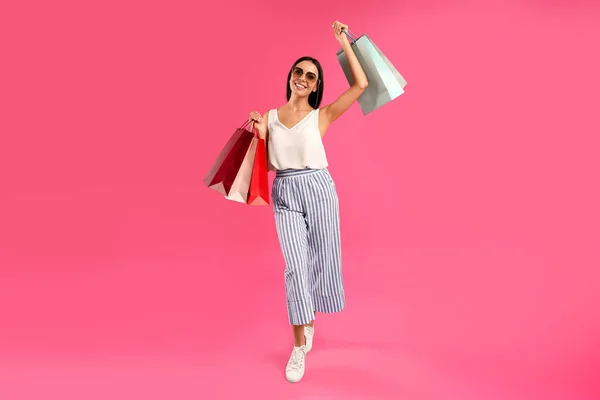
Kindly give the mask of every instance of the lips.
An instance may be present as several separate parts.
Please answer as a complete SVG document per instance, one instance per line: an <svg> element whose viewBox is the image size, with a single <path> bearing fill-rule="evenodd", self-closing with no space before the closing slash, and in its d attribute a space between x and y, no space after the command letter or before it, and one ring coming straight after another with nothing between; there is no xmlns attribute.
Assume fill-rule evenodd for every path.
<svg viewBox="0 0 600 400"><path fill-rule="evenodd" d="M302 90L307 88L307 87L297 82L295 84L296 88L300 89Z"/></svg>

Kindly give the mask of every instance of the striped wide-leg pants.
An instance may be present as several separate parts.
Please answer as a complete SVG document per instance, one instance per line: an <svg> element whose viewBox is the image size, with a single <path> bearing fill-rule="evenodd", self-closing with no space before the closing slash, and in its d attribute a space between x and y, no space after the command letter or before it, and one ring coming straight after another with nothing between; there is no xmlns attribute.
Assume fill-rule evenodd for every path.
<svg viewBox="0 0 600 400"><path fill-rule="evenodd" d="M342 278L339 205L335 184L327 169L314 170L306 169L277 171L272 190L276 228L285 262L285 286L289 321L291 325L305 325L314 320L314 312L332 313L341 311L346 306Z"/></svg>

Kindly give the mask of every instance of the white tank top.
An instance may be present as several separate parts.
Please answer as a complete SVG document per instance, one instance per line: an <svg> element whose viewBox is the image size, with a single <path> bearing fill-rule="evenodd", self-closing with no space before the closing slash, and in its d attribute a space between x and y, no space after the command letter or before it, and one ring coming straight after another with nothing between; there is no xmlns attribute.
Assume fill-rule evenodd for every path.
<svg viewBox="0 0 600 400"><path fill-rule="evenodd" d="M325 169L328 165L326 154L319 129L319 109L313 110L305 117L293 127L288 128L279 120L277 109L269 110L268 123L268 149L269 169L274 170L297 169Z"/></svg>

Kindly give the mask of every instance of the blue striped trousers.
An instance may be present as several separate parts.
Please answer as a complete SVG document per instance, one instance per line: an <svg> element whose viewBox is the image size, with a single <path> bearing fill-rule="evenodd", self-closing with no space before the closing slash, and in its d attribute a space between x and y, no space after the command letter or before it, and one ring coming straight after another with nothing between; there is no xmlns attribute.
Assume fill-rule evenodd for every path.
<svg viewBox="0 0 600 400"><path fill-rule="evenodd" d="M273 184L272 195L277 233L285 262L285 286L289 321L291 325L306 325L316 318L313 312L332 313L341 311L345 305L345 298L342 278L339 203L334 182L327 169L308 170L289 170L277 171Z"/></svg>

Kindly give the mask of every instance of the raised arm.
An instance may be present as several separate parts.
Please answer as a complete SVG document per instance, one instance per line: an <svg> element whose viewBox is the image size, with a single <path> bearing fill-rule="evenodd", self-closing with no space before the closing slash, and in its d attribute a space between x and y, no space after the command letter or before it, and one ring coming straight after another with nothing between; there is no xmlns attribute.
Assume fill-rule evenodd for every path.
<svg viewBox="0 0 600 400"><path fill-rule="evenodd" d="M341 45L349 64L353 79L353 85L343 93L332 103L323 108L323 116L325 120L326 127L342 115L362 94L368 86L368 80L360 64L344 31L347 31L348 26L336 21L333 25L336 38Z"/></svg>

